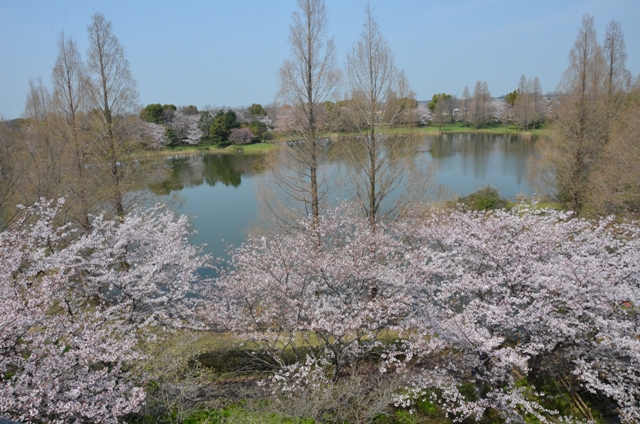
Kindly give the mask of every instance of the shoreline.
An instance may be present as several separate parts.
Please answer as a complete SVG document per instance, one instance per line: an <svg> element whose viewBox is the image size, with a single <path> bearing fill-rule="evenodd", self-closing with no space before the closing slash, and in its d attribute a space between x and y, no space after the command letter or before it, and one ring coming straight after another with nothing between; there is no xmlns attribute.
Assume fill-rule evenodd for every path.
<svg viewBox="0 0 640 424"><path fill-rule="evenodd" d="M262 154L280 148L280 144L286 141L286 137L279 137L271 143L262 142L240 146L236 145L231 145L220 148L214 145L188 145L169 148L165 147L155 150L144 150L131 155L135 158L165 157L183 154L219 154L228 155L247 154L251 155ZM529 140L535 136L546 136L552 129L548 126L528 131L524 131L511 127L507 128L499 127L482 128L476 130L470 127L465 127L459 124L452 124L441 127L442 129L433 126L419 127L401 127L392 129L387 133L392 134L442 135L447 134L466 134L515 135L521 136L525 140ZM356 136L360 133L344 132L332 132L327 134L328 139L336 140L342 137Z"/></svg>

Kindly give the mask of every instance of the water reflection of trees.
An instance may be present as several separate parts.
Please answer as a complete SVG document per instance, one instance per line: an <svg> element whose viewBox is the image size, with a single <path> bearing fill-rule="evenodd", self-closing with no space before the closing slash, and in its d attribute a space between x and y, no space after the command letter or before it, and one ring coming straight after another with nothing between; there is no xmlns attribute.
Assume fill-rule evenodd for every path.
<svg viewBox="0 0 640 424"><path fill-rule="evenodd" d="M527 160L534 154L534 147L535 139L522 137L518 135L502 135L467 133L465 134L446 134L425 136L422 151L428 153L432 161L437 164L440 170L447 173L448 184L462 192L467 192L466 185L485 183L494 184L499 189L505 189L501 184L510 184L511 177L519 188L526 177Z"/></svg>
<svg viewBox="0 0 640 424"><path fill-rule="evenodd" d="M410 203L416 204L431 199L440 198L439 187L434 177L435 169L431 165L427 156L420 151L425 140L420 136L406 135L400 137L388 134L382 141L376 173L380 216L390 219L410 209L406 206ZM260 209L259 214L261 222L266 229L271 225L278 228L287 227L302 216L307 216L311 212L303 206L310 203L309 199L302 196L293 196L291 192L302 193L296 188L306 186L308 179L306 169L299 164L291 161L284 155L273 152L266 167L265 177L257 180ZM329 207L339 201L365 199L362 188L368 188L358 170L369 163L368 152L361 138L354 136L344 136L325 144L326 150L318 162L317 179L322 183L319 192L319 202L321 209Z"/></svg>
<svg viewBox="0 0 640 424"><path fill-rule="evenodd" d="M434 159L444 158L458 154L463 154L478 157L486 156L495 151L499 150L508 155L520 155L528 153L531 149L531 142L525 141L517 135L499 135L485 134L466 133L462 134L445 134L425 137L426 148Z"/></svg>
<svg viewBox="0 0 640 424"><path fill-rule="evenodd" d="M173 191L178 191L184 188L190 188L206 184L212 187L219 183L226 186L237 187L241 185L243 175L250 175L256 173L259 168L260 157L252 155L191 155L189 156L178 156L170 158L164 162L159 162L159 166L164 165L168 171L166 180L149 184L149 188L156 194L168 195Z"/></svg>
<svg viewBox="0 0 640 424"><path fill-rule="evenodd" d="M470 185L478 184L477 180L486 180L488 175L494 173L496 167L503 169L496 174L512 176L519 186L526 178L526 161L533 153L534 140L524 139L516 135L500 135L468 133L434 135L411 137L404 140L413 148L403 149L399 157L392 155L387 158L391 167L398 163L404 163L402 155L412 156L407 174L403 179L404 183L414 184L418 181L424 183L430 175L428 162L432 162L442 171L449 171L448 180L439 183L450 184L452 170L455 174L453 178L468 180ZM262 155L187 155L158 160L155 170L156 178L148 178L148 186L155 194L162 195L205 184L212 186L219 184L232 187L239 187L243 177L266 171L273 165L283 169L293 179L299 170L289 164L281 163L274 152L272 160L267 160ZM355 162L363 160L365 152L356 144L351 148L346 148L353 141L346 137L328 144L326 154L320 161L320 171L327 183L326 192L321 193L324 200L351 198L354 194L350 188L353 182L351 170ZM409 178L412 173L421 178ZM467 189L458 189L466 193Z"/></svg>

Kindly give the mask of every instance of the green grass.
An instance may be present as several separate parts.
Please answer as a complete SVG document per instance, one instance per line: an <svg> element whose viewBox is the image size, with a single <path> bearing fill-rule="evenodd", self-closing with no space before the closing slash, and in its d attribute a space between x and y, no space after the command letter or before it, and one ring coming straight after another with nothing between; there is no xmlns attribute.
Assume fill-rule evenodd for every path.
<svg viewBox="0 0 640 424"><path fill-rule="evenodd" d="M267 411L263 412L253 412L245 410L241 405L235 405L221 409L216 409L199 411L184 420L184 424L201 424L244 423L269 424L278 424L282 423L293 424L313 424L315 421L308 419L307 420L301 419L289 418L279 414Z"/></svg>
<svg viewBox="0 0 640 424"><path fill-rule="evenodd" d="M278 413L268 411L269 404L263 405L264 411L252 411L245 407L247 401L240 402L224 408L214 409L205 409L196 412L184 420L184 424L252 423L261 424L316 424L312 418L301 418L291 417ZM429 402L425 402L412 411L398 408L387 415L381 415L373 421L377 424L449 424L453 421L446 417L442 410Z"/></svg>
<svg viewBox="0 0 640 424"><path fill-rule="evenodd" d="M241 146L233 145L221 147L210 145L193 145L185 146L167 147L157 150L148 150L136 156L138 157L142 156L146 157L159 156L170 156L178 154L198 154L202 153L225 154L261 154L278 148L278 144L264 143L255 143Z"/></svg>
<svg viewBox="0 0 640 424"><path fill-rule="evenodd" d="M513 126L506 128L501 125L493 125L477 129L460 123L454 123L445 125L440 128L436 126L416 127L399 127L391 129L388 133L397 134L432 134L449 133L453 134L460 133L473 133L486 134L501 135L506 133L512 135L535 136L541 136L546 135L550 132L551 127L545 124L542 127L526 131L523 131Z"/></svg>

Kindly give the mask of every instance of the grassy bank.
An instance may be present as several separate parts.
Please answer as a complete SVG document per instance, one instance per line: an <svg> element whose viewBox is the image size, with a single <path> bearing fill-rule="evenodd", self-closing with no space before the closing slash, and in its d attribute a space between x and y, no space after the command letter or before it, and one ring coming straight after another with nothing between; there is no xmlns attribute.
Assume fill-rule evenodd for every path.
<svg viewBox="0 0 640 424"><path fill-rule="evenodd" d="M200 154L204 153L217 154L261 154L278 148L278 144L264 143L257 143L240 146L234 145L220 147L212 145L194 145L171 147L167 147L157 150L148 150L140 155L135 155L138 157L142 156L146 157L161 156L170 156L184 154Z"/></svg>
<svg viewBox="0 0 640 424"><path fill-rule="evenodd" d="M446 133L450 134L463 133L470 133L487 134L500 135L507 134L512 135L535 136L541 136L548 135L552 127L546 124L539 128L523 131L513 126L505 127L501 125L490 126L478 129L473 128L460 123L453 123L442 126L441 129L436 126L416 127L399 127L393 129L389 132L399 134L407 133L416 134L437 134Z"/></svg>

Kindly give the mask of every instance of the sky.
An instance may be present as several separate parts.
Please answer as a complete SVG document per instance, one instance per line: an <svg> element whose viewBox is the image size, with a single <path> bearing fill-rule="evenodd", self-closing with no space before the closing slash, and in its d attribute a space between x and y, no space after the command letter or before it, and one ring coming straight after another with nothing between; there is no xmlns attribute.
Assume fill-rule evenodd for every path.
<svg viewBox="0 0 640 424"><path fill-rule="evenodd" d="M51 72L57 53L57 39L62 31L76 41L81 52L86 56L88 26L94 13L101 12L112 22L114 32L123 46L139 91L141 105L152 103L222 107L248 106L253 103L269 104L274 101L278 87L277 72L283 61L291 56L288 38L292 12L296 9L296 0L210 0L206 1L128 0L93 1L89 0L0 0L0 116L9 119L21 117L30 79L40 78L50 87ZM404 71L418 100L428 100L435 93L461 94L466 85L472 92L476 81L486 81L492 95L498 97L515 89L521 76L538 77L544 92L554 91L568 63L568 56L581 25L582 14L593 15L600 40L612 18L621 22L627 46L627 67L636 78L640 73L640 0L369 0L381 28L394 54L396 65ZM335 41L339 65L344 66L346 53L357 40L362 28L366 0L325 0L330 22L328 33Z"/></svg>

